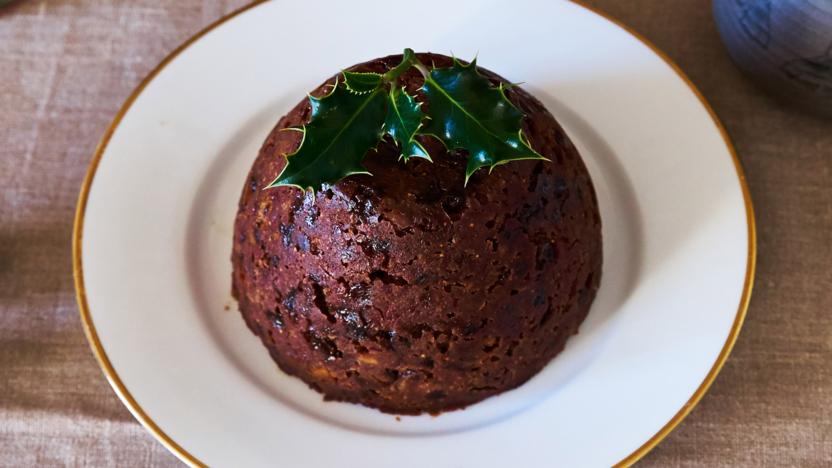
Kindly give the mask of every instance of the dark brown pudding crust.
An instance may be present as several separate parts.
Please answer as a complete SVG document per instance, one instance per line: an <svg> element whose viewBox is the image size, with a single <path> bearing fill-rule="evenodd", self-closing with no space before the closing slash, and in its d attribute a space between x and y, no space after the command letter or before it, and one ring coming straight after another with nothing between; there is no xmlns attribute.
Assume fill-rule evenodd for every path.
<svg viewBox="0 0 832 468"><path fill-rule="evenodd" d="M538 100L516 86L507 92L508 98L527 115L523 127L532 147L552 161L520 161L476 172L464 188L466 154L447 151L433 138L423 140L435 163L412 159L406 165L397 161L398 149L386 140L365 158L365 165L374 176L353 176L312 196L294 188L263 189L280 173L287 154L299 145L300 133L278 130L307 122L310 110L306 99L280 120L264 144L250 172L238 207L233 248L233 292L245 321L284 371L300 378L328 399L359 403L397 414L435 413L463 407L523 384L560 352L586 316L598 288L602 264L601 225L593 186L580 156L554 118ZM401 56L391 56L355 66L353 70L383 72L399 63ZM415 94L423 81L414 69L402 77L408 90ZM421 61L449 67L448 56L419 53ZM499 76L480 68L481 73L498 83ZM325 94L325 84L312 93Z"/></svg>

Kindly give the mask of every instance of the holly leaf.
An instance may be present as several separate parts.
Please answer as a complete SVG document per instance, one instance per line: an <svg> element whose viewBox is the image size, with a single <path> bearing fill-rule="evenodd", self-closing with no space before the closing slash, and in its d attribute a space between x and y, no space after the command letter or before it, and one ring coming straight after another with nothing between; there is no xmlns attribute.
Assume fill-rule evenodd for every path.
<svg viewBox="0 0 832 468"><path fill-rule="evenodd" d="M345 87L354 93L363 94L371 92L378 88L382 81L382 75L377 73L351 72L343 71Z"/></svg>
<svg viewBox="0 0 832 468"><path fill-rule="evenodd" d="M267 187L288 186L309 189L334 183L353 174L369 174L361 163L366 153L377 145L386 132L401 149L400 156L406 162L411 156L431 160L430 155L415 137L419 135L430 135L440 140L448 149L465 149L470 155L466 169L465 184L476 170L487 166L491 168L514 160L531 159L546 159L532 148L522 129L523 114L506 98L504 84L495 87L477 71L475 60L466 65L454 59L451 68L430 69L422 63L411 49L405 49L401 63L383 74L343 71L329 94L321 98L309 97L312 110L309 123L301 128L286 129L304 132L301 143L293 153L286 155L288 161L279 176ZM420 102L397 85L399 77L413 67L417 68L425 79L421 90L429 105L428 116L423 111Z"/></svg>
<svg viewBox="0 0 832 468"><path fill-rule="evenodd" d="M547 159L530 147L521 127L523 115L505 96L503 84L495 88L488 79L478 73L475 60L466 66L454 58L453 66L446 68L433 68L426 74L422 91L429 102L428 121L417 133L431 135L441 140L449 149L466 149L469 153L465 183L476 170L487 166L491 168L511 161L530 159Z"/></svg>
<svg viewBox="0 0 832 468"><path fill-rule="evenodd" d="M345 177L356 174L370 174L361 164L366 153L377 145L382 136L387 104L386 91L379 86L374 90L360 94L348 90L345 85L340 85L337 81L331 92L322 98L309 97L312 110L310 122L302 128L303 138L299 147L294 153L287 155L287 163L283 170L268 187L285 186L293 186L303 189L315 189L323 184L332 184Z"/></svg>
<svg viewBox="0 0 832 468"><path fill-rule="evenodd" d="M421 109L421 103L417 101L402 88L393 86L388 95L388 108L385 124L385 130L392 137L401 150L400 157L406 163L410 157L417 157L432 161L427 151L414 137L421 126L425 115Z"/></svg>

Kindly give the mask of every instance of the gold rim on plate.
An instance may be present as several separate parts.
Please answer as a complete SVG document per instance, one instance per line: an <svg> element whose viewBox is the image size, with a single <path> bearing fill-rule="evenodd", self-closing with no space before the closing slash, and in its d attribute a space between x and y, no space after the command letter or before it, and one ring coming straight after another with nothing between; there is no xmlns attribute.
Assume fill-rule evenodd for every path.
<svg viewBox="0 0 832 468"><path fill-rule="evenodd" d="M209 32L238 15L269 0L257 0L215 21L191 37L171 52L143 79L126 100L110 124L96 148L81 188L75 215L72 241L73 271L76 295L84 330L92 350L104 374L117 395L138 421L165 447L183 461L192 466L203 467L208 466L177 443L159 427L134 399L114 369L101 343L92 320L86 298L83 275L81 249L85 209L91 185L101 158L115 130L136 99L150 82L174 59L192 44ZM756 230L753 206L746 180L739 158L723 125L702 94L680 68L661 50L639 33L603 12L585 4L580 0L570 0L621 28L636 38L668 64L693 92L710 115L731 154L740 184L745 205L748 231L748 256L743 290L735 318L725 343L715 362L703 381L684 405L658 432L616 465L625 467L633 464L645 455L667 436L692 410L701 399L715 379L728 357L741 329L748 307L753 286L756 261Z"/></svg>

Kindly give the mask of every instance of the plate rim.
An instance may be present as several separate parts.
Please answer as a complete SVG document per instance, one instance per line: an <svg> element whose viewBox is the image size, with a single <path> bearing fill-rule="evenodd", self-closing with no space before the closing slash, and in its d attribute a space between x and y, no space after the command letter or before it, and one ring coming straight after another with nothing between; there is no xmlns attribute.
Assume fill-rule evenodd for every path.
<svg viewBox="0 0 832 468"><path fill-rule="evenodd" d="M108 126L96 147L81 186L75 212L72 236L72 257L75 294L85 335L98 364L117 396L141 425L169 451L190 466L203 467L208 466L181 446L160 428L131 395L112 365L101 343L94 325L86 298L84 283L81 251L85 213L91 186L101 159L115 131L128 111L150 82L170 63L191 45L216 28L239 15L271 0L256 0L251 3L232 11L206 26L174 49L151 70L128 96ZM581 0L568 0L620 28L631 35L664 61L688 87L705 109L717 128L731 156L743 197L748 235L748 247L745 278L737 312L725 342L713 365L693 394L673 416L650 438L614 466L630 466L643 457L662 441L678 426L700 401L720 372L732 350L743 324L749 305L755 276L757 248L756 223L753 204L743 167L732 142L724 126L707 100L691 80L671 58L644 36L627 25Z"/></svg>

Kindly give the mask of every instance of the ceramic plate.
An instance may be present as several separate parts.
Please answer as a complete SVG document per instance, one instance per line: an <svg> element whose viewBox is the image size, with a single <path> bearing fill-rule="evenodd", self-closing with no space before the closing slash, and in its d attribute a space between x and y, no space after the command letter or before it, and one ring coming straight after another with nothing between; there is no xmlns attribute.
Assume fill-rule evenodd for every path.
<svg viewBox="0 0 832 468"><path fill-rule="evenodd" d="M115 390L137 418L178 457L194 465L316 467L600 466L632 462L651 448L689 412L718 372L738 333L749 298L754 264L753 212L738 162L720 125L687 79L654 48L602 16L574 3L528 0L514 2L422 0L418 9L407 3L365 0L326 3L275 0L250 7L208 28L166 59L126 102L96 152L79 203L74 243L76 280L81 312L92 347ZM352 64L407 48L466 56L531 90L561 122L583 155L594 181L602 214L605 264L601 288L587 320L562 353L536 377L519 388L462 410L432 417L396 417L347 403L327 403L298 380L283 375L243 322L230 295L232 228L238 197L257 150L276 120L326 77Z"/></svg>

